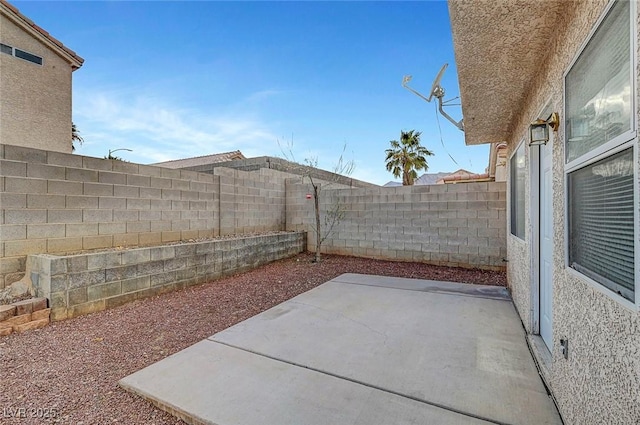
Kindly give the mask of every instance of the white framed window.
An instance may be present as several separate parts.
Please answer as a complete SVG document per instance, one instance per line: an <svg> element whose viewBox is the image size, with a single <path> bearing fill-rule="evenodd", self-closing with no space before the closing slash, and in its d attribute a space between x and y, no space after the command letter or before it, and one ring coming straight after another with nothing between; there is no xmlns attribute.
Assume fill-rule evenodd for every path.
<svg viewBox="0 0 640 425"><path fill-rule="evenodd" d="M13 55L13 49L11 46L4 44L0 43L0 52L5 54L12 55Z"/></svg>
<svg viewBox="0 0 640 425"><path fill-rule="evenodd" d="M638 279L636 254L637 228L637 146L635 88L635 9L631 1L619 0L611 3L584 47L565 75L565 167L567 194L567 266L615 297L636 304L636 283Z"/></svg>
<svg viewBox="0 0 640 425"><path fill-rule="evenodd" d="M20 49L4 44L0 43L0 52L6 54L13 56L38 65L43 65L43 58Z"/></svg>
<svg viewBox="0 0 640 425"><path fill-rule="evenodd" d="M511 234L523 240L525 239L525 149L523 141L513 154L510 160L510 228Z"/></svg>

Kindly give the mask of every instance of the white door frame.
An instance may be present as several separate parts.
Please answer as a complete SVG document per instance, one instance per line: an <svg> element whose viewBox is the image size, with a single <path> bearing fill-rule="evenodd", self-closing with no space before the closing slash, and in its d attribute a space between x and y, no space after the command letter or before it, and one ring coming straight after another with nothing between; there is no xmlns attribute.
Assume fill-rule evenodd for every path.
<svg viewBox="0 0 640 425"><path fill-rule="evenodd" d="M553 225L553 145L555 141L551 132L549 141L546 146L540 148L540 163L544 165L544 170L541 166L540 196L541 206L539 211L540 221L539 230L540 238L539 267L540 273L539 277L540 285L540 334L550 351L553 345L553 252L554 248Z"/></svg>
<svg viewBox="0 0 640 425"><path fill-rule="evenodd" d="M541 192L540 181L541 174L540 165L540 146L530 146L529 150L530 188L529 229L530 275L530 316L531 332L537 335L541 334L540 324L541 296L541 278L540 274L541 256L540 248L541 240L540 236L541 232L540 215L540 196ZM551 105L549 99L538 115L538 117L548 117L551 113ZM557 139L549 142L552 143L558 143ZM552 137L556 134L549 134ZM553 162L553 155L551 159Z"/></svg>
<svg viewBox="0 0 640 425"><path fill-rule="evenodd" d="M529 248L530 256L530 315L531 333L540 335L540 269L539 265L540 255L540 196L540 150L539 146L531 146L529 150L530 180L530 221L529 238L530 244Z"/></svg>

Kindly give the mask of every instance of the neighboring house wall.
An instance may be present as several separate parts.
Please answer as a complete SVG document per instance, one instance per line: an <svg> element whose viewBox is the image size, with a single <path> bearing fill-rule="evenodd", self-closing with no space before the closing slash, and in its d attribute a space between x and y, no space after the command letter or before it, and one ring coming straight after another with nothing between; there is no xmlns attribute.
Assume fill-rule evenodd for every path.
<svg viewBox="0 0 640 425"><path fill-rule="evenodd" d="M72 65L44 43L8 17L16 17L3 3L0 7L0 42L25 51L43 58L43 64L39 65L4 53L0 53L0 143L9 144L61 152L71 152L72 100Z"/></svg>
<svg viewBox="0 0 640 425"><path fill-rule="evenodd" d="M488 174L497 182L505 182L507 179L507 162L509 149L507 143L492 143L490 150L490 156L489 165L487 169Z"/></svg>
<svg viewBox="0 0 640 425"><path fill-rule="evenodd" d="M552 360L541 369L558 403L561 414L567 424L640 424L640 317L637 306L629 308L607 290L578 276L565 266L567 217L566 211L567 201L565 166L565 145L566 117L561 117L561 124L552 146L553 233L553 333ZM527 331L532 332L534 327L532 311L537 308L532 283L532 265L537 268L536 259L532 259L532 229L536 215L532 201L536 196L532 184L532 156L537 148L527 147L529 123L536 119L543 110L564 113L563 75L568 69L607 5L606 0L576 3L559 17L557 34L546 45L549 49L546 62L542 64L518 116L508 143L510 152L514 152L522 140L525 144L525 239L521 240L507 232L508 278L514 301ZM560 339L569 339L569 351L567 360L561 352ZM533 348L540 360L544 357L539 348ZM640 71L634 66L634 75L637 83ZM637 100L637 92L632 92L631 97ZM636 239L635 250L640 249Z"/></svg>

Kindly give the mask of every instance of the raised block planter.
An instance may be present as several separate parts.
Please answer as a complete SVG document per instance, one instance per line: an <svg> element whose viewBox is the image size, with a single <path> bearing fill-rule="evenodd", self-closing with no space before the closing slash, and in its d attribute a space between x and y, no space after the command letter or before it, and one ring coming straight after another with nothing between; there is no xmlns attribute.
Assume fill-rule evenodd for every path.
<svg viewBox="0 0 640 425"><path fill-rule="evenodd" d="M52 320L59 320L111 308L135 300L214 280L223 276L249 270L264 264L298 254L305 249L305 232L288 232L276 234L178 244L172 245L57 256L48 254L30 255L27 260L27 274L31 279L37 296L49 298Z"/></svg>

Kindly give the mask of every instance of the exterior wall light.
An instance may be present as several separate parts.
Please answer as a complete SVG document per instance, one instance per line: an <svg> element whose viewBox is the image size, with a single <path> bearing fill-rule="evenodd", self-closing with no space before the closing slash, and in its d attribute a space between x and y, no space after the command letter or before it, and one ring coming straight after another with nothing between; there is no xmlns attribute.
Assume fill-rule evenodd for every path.
<svg viewBox="0 0 640 425"><path fill-rule="evenodd" d="M549 139L549 126L553 131L557 131L559 126L559 117L558 113L554 112L547 120L538 119L530 124L530 141L529 146L542 145L547 143Z"/></svg>

